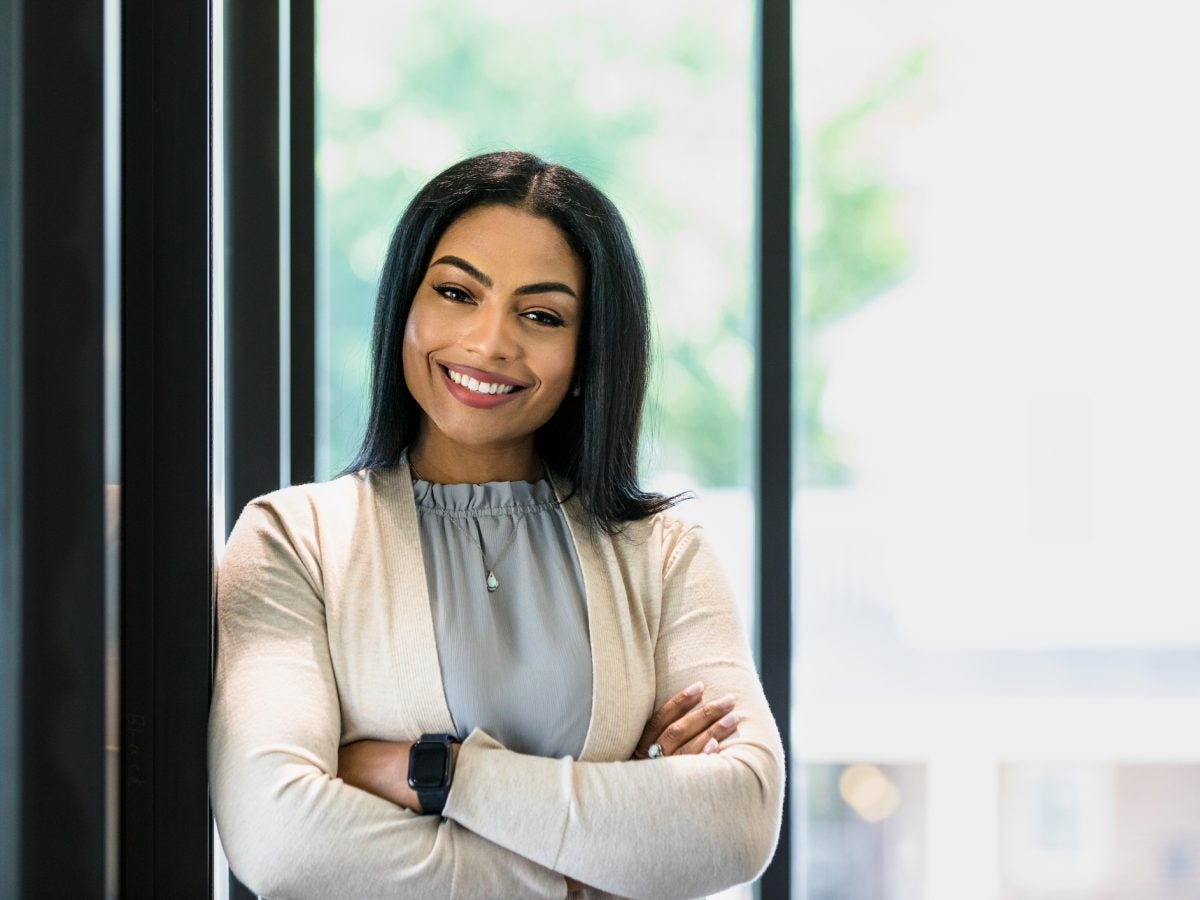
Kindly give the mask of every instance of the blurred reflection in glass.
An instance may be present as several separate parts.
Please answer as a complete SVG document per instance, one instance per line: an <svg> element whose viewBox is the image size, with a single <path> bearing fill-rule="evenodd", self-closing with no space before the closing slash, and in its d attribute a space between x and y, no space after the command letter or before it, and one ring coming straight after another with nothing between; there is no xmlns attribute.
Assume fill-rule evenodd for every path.
<svg viewBox="0 0 1200 900"><path fill-rule="evenodd" d="M903 759L925 766L925 898L993 897L1047 860L1075 884L1111 884L1092 866L1107 853L1109 872L1133 865L1133 845L1101 842L1104 787L1095 773L1039 781L1037 816L1015 818L999 788L1001 764L1011 759L1118 767L1200 760L1200 517L1200 419L1191 410L1200 368L1192 337L1200 328L1192 211L1200 202L1200 124L1189 114L1200 63L1187 38L1200 24L1200 12L1165 0L1142 4L977 4L804 0L796 14L800 340L797 515L796 755L803 760ZM1069 858L1035 842L1036 827L1083 842ZM1155 833L1156 853L1187 861L1170 835ZM1161 896L1148 880L1126 893L1071 896ZM816 846L796 846L800 869L826 852ZM1071 831L1075 814L1097 829Z"/></svg>
<svg viewBox="0 0 1200 900"><path fill-rule="evenodd" d="M1115 897L1190 898L1200 896L1200 765L1029 765L1009 764L1001 769L1001 859L1006 897L1016 900L1056 897Z"/></svg>
<svg viewBox="0 0 1200 900"><path fill-rule="evenodd" d="M844 765L823 763L803 766L803 796L805 804L808 853L804 864L805 896L822 900L861 900L868 897L883 900L916 900L924 896L925 812L925 772L921 765L879 765L871 763Z"/></svg>

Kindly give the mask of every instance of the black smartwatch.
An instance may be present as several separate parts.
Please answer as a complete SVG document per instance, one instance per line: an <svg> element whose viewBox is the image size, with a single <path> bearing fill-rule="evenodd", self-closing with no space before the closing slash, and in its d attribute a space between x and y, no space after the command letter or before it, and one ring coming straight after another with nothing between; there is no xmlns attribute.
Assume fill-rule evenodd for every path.
<svg viewBox="0 0 1200 900"><path fill-rule="evenodd" d="M460 741L453 734L424 734L409 750L408 784L417 794L422 809L425 814L441 814L452 782L454 765L454 753L451 745Z"/></svg>

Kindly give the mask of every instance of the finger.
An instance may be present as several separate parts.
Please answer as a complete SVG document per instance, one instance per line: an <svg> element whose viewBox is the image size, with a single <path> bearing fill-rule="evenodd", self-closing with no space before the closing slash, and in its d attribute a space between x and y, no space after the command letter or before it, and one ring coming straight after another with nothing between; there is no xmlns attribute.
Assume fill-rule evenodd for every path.
<svg viewBox="0 0 1200 900"><path fill-rule="evenodd" d="M678 693L664 703L651 717L644 730L635 752L635 757L644 757L647 749L668 726L695 707L702 700L704 687L703 682L696 682Z"/></svg>
<svg viewBox="0 0 1200 900"><path fill-rule="evenodd" d="M727 695L719 699L705 703L699 706L667 726L657 739L663 750L664 755L670 755L699 735L733 710L735 699L733 695Z"/></svg>
<svg viewBox="0 0 1200 900"><path fill-rule="evenodd" d="M645 729L644 734L648 739L657 736L670 724L680 718L696 706L702 699L704 688L703 682L696 682L678 693L664 703L652 716Z"/></svg>
<svg viewBox="0 0 1200 900"><path fill-rule="evenodd" d="M675 751L675 755L681 755L711 753L716 751L720 742L732 735L736 730L741 717L738 713L731 711Z"/></svg>

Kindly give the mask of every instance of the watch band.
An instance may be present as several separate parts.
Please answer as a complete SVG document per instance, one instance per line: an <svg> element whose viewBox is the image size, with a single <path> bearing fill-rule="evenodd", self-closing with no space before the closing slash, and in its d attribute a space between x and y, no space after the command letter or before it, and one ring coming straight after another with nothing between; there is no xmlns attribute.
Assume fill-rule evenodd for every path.
<svg viewBox="0 0 1200 900"><path fill-rule="evenodd" d="M417 793L423 814L433 814L440 815L444 807L447 798L448 786L443 788L418 790Z"/></svg>

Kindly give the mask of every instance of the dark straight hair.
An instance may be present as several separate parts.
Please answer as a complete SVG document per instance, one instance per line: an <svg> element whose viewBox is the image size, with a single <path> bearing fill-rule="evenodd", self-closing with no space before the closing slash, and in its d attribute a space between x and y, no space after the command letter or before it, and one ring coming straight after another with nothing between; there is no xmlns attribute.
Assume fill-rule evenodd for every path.
<svg viewBox="0 0 1200 900"><path fill-rule="evenodd" d="M392 234L381 276L373 326L369 417L362 446L344 473L394 466L417 437L421 412L405 382L401 348L407 317L438 240L452 222L473 208L493 204L507 205L554 222L584 266L585 289L574 382L582 388L578 398L570 394L535 436L537 449L548 466L569 482L591 524L611 533L620 530L621 523L641 519L672 506L681 499L642 491L637 482L637 455L650 352L648 304L644 276L625 223L613 203L589 181L572 170L521 152L496 152L473 157L453 165L426 184L409 204Z"/></svg>

